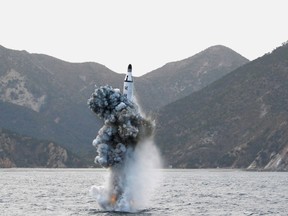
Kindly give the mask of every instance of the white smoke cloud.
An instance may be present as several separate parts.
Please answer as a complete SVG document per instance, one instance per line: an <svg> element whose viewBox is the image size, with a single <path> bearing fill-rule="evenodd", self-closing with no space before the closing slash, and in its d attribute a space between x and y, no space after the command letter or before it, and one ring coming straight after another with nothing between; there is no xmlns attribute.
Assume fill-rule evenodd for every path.
<svg viewBox="0 0 288 216"><path fill-rule="evenodd" d="M104 86L97 88L88 101L90 109L99 117L104 120L104 126L99 130L98 135L93 142L93 146L95 146L98 154L95 159L95 163L99 164L103 167L110 169L110 177L107 185L101 187L93 186L90 191L91 195L95 197L101 207L106 210L111 211L120 211L133 212L144 207L148 204L149 199L149 195L151 195L159 177L159 172L155 172L155 168L161 168L161 161L156 147L153 142L154 122L140 113L138 106L121 94L119 89L114 89L109 86Z"/></svg>

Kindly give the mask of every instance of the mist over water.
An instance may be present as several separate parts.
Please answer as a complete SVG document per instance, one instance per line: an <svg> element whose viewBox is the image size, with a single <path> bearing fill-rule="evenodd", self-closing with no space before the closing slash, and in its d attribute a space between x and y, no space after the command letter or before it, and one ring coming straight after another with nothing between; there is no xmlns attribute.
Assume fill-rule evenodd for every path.
<svg viewBox="0 0 288 216"><path fill-rule="evenodd" d="M153 169L161 167L161 161L157 149L154 144L153 139L153 135L155 124L152 120L146 117L140 110L137 104L129 100L121 93L119 89L114 89L110 86L101 86L95 90L88 102L90 109L100 118L104 120L104 125L99 131L97 136L94 140L92 145L96 147L97 155L94 162L110 170L109 179L100 186L93 186L89 192L97 201L100 207L107 211L135 212L147 206L149 202L149 197L153 192L159 178L159 172L154 172Z"/></svg>

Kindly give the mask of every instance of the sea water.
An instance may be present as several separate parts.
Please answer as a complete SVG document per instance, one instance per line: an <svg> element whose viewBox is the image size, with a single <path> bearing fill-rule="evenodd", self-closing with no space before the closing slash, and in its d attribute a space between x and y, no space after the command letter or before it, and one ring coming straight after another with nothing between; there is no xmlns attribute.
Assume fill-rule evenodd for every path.
<svg viewBox="0 0 288 216"><path fill-rule="evenodd" d="M198 215L288 215L288 172L250 172L238 170L223 170L219 169L199 170L187 170L179 169L157 170L154 172L161 172L162 179L159 182L158 186L152 195L149 205L135 213L111 212L104 211L98 206L96 201L89 194L90 186L97 185L102 186L107 179L108 173L107 169L15 169L0 169L0 216L21 215L38 215L119 215Z"/></svg>

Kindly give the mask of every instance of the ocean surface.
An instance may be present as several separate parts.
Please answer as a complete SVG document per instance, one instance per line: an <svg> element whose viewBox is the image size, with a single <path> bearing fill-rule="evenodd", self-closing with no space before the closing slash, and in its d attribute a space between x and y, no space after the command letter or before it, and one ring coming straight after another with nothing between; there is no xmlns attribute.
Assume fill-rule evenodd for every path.
<svg viewBox="0 0 288 216"><path fill-rule="evenodd" d="M161 173L162 177L157 188L151 198L151 204L135 213L115 212L109 212L101 210L97 203L89 194L90 186L97 185L101 186L107 177L108 173L105 169L0 169L0 216L20 215L18 216L49 215L57 216L66 215L140 215L257 215L288 215L288 172L249 172L238 170L223 170L219 169L197 170L180 170L175 169L163 170L156 170Z"/></svg>

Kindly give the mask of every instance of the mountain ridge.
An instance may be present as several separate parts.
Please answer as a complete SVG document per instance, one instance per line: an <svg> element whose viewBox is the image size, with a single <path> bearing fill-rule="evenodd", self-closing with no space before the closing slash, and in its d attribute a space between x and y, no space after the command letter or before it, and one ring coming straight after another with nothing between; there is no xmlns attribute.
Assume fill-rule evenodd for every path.
<svg viewBox="0 0 288 216"><path fill-rule="evenodd" d="M15 51L4 48L0 48L0 109L7 114L0 116L0 127L6 128L12 131L39 139L51 140L61 144L64 148L69 148L72 152L87 158L92 163L95 156L91 143L102 124L101 120L97 119L88 108L87 104L87 100L91 95L94 90L95 85L103 85L108 84L116 88L122 89L123 85L124 74L115 73L105 66L97 63L85 62L87 63L71 63L43 54L31 54L26 51ZM177 90L177 73L183 73L183 71L175 71L170 78L163 74L163 77L156 78L150 73L149 77L144 76L135 78L135 91L142 109L147 113L153 112L159 108L194 90L191 86L191 82L195 77L189 75L189 72L197 72L203 62L198 58L198 66L193 69L185 68L183 79L187 82L183 84L184 88L178 96ZM231 67L233 60L224 65L218 65L222 62L224 54L218 55L214 52L212 57L211 64L206 65L207 74L218 73L205 83L214 81L230 71L234 68L245 64L248 60L235 53L237 65ZM176 85L176 88L167 88L166 85L172 87ZM217 70L212 68L217 65ZM201 75L197 78L202 80ZM209 59L209 54L205 58ZM221 74L223 69L225 74Z"/></svg>
<svg viewBox="0 0 288 216"><path fill-rule="evenodd" d="M288 83L288 63L287 59L288 53L288 46L285 45L274 50L271 54L267 54L239 68L199 91L172 103L163 108L159 113L159 122L156 135L156 139L168 163L177 167L228 167L273 170L288 170L285 142L288 138L286 131L287 111L287 99L288 93L285 87ZM177 112L182 115L173 116ZM277 167L275 161L279 162Z"/></svg>
<svg viewBox="0 0 288 216"><path fill-rule="evenodd" d="M208 48L192 56L182 60L168 63L156 70L142 76L149 81L159 94L152 95L157 99L159 104L157 108L164 106L178 99L186 96L194 92L199 90L244 64L248 63L250 61L231 49L221 45L217 45ZM164 102L163 97L164 91L167 98ZM144 102L149 104L149 100ZM159 83L161 83L161 87L159 88ZM151 105L150 109L154 109Z"/></svg>

